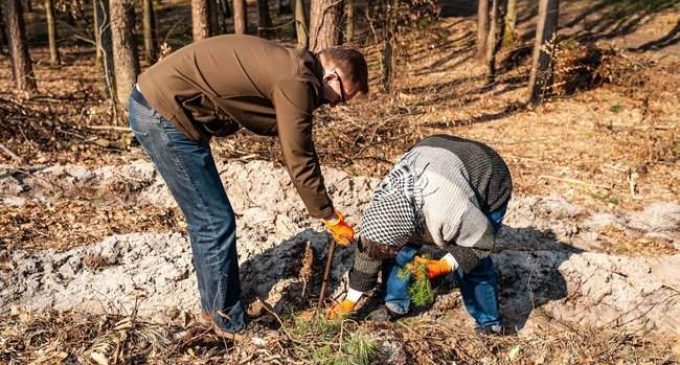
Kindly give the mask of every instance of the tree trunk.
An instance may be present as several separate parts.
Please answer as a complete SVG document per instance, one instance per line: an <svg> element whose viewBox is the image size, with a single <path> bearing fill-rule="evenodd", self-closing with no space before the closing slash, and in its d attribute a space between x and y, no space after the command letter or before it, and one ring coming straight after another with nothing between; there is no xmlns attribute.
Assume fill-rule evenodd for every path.
<svg viewBox="0 0 680 365"><path fill-rule="evenodd" d="M234 32L236 34L247 34L247 5L245 0L233 0L233 4Z"/></svg>
<svg viewBox="0 0 680 365"><path fill-rule="evenodd" d="M111 99L115 100L113 49L111 34L111 26L110 17L109 0L94 0L93 3L95 7L95 37L97 44L97 50L99 53L99 61L102 66L106 89Z"/></svg>
<svg viewBox="0 0 680 365"><path fill-rule="evenodd" d="M515 25L516 27L516 10L517 0L508 0L506 9L506 13L504 21L504 34L503 45L507 46L513 44L515 40L516 34Z"/></svg>
<svg viewBox="0 0 680 365"><path fill-rule="evenodd" d="M553 57L555 45L558 20L559 6L559 0L540 0L539 5L539 18L537 26L536 39L533 54L532 66L529 84L530 102L534 106L541 103L548 96L550 87L552 83L553 69Z"/></svg>
<svg viewBox="0 0 680 365"><path fill-rule="evenodd" d="M53 0L45 0L45 5L46 17L48 32L49 49L50 53L50 62L52 66L56 66L60 64L60 57L58 51L57 43L56 24L54 16L54 5Z"/></svg>
<svg viewBox="0 0 680 365"><path fill-rule="evenodd" d="M257 34L259 37L266 38L271 34L272 22L269 10L268 0L257 0L258 22L258 27Z"/></svg>
<svg viewBox="0 0 680 365"><path fill-rule="evenodd" d="M340 45L340 27L342 11L342 2L337 0L315 0L311 2L310 19L310 37L309 42L310 50L317 52L325 48Z"/></svg>
<svg viewBox="0 0 680 365"><path fill-rule="evenodd" d="M489 26L489 0L479 0L478 6L477 29L477 58L482 62L486 57L487 53L487 49Z"/></svg>
<svg viewBox="0 0 680 365"><path fill-rule="evenodd" d="M139 72L139 64L137 52L137 48L133 32L135 22L134 19L134 4L133 0L115 0L111 2L111 32L113 47L113 54L115 74L116 100L120 112L127 108L128 99L133 87L136 82L136 78ZM118 115L122 116L123 112Z"/></svg>
<svg viewBox="0 0 680 365"><path fill-rule="evenodd" d="M33 12L32 0L26 0L26 12Z"/></svg>
<svg viewBox="0 0 680 365"><path fill-rule="evenodd" d="M303 0L295 0L294 10L295 14L295 24L297 40L298 45L303 47L308 48L309 44L308 27L306 19L306 14Z"/></svg>
<svg viewBox="0 0 680 365"><path fill-rule="evenodd" d="M491 13L486 47L487 55L486 53L487 76L487 85L490 85L494 83L496 74L495 61L497 50L496 43L497 37L499 6L498 2L501 0L492 0L491 7Z"/></svg>
<svg viewBox="0 0 680 365"><path fill-rule="evenodd" d="M351 43L354 37L355 19L355 0L346 0L346 30L345 39L347 43Z"/></svg>
<svg viewBox="0 0 680 365"><path fill-rule="evenodd" d="M152 64L156 61L158 52L155 22L155 14L153 6L153 0L143 0L143 22L144 38L145 60L150 64Z"/></svg>
<svg viewBox="0 0 680 365"><path fill-rule="evenodd" d="M2 0L4 20L8 37L8 46L11 57L13 75L18 89L23 91L32 92L37 89L37 83L32 69L32 65L27 45L21 4L20 0Z"/></svg>
<svg viewBox="0 0 680 365"><path fill-rule="evenodd" d="M382 65L383 69L382 82L382 88L384 92L390 92L393 76L393 47L391 41L385 40L383 44L383 52Z"/></svg>
<svg viewBox="0 0 680 365"><path fill-rule="evenodd" d="M208 2L212 0L191 0L192 18L192 28L193 42L198 41L209 37L211 33L210 30L210 24L209 7Z"/></svg>
<svg viewBox="0 0 680 365"><path fill-rule="evenodd" d="M101 21L99 14L98 16L99 10L100 5L98 0L92 0L93 12L93 32L95 43L95 65L97 66L101 65L102 61L102 53L101 49L102 45L101 40L100 21Z"/></svg>

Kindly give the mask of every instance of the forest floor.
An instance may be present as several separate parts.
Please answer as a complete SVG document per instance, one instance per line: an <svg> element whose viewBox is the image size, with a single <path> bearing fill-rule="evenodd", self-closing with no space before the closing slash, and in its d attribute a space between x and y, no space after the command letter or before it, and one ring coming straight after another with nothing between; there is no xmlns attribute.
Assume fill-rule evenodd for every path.
<svg viewBox="0 0 680 365"><path fill-rule="evenodd" d="M476 337L453 282L438 283L438 297L432 307L393 324L347 320L337 324L303 316L314 302L313 294L301 297L300 259L309 240L316 256L309 292L317 293L327 237L317 223L307 217L282 167L277 141L242 132L236 136L213 141L213 151L238 218L239 246L245 295L271 304L275 313L263 316L281 335L237 348L212 337L190 318L199 309L183 219L157 175L123 123L111 128L111 108L94 62L93 47L72 42L61 49L64 66L50 68L45 47L30 48L40 92L29 97L14 90L9 59L3 55L0 65L0 230L0 363L94 362L99 364L134 361L186 363L345 363L371 357L375 363L672 363L680 361L680 172L680 22L677 2L572 1L561 5L560 25L565 38L557 52L557 94L540 107L530 108L525 102L536 9L520 0L517 38L500 51L496 83L486 83L485 68L474 59L475 11L471 2L445 3L443 18L397 39L397 66L391 92L380 91L380 46L358 43L369 59L372 94L346 106L318 110L315 139L334 202L356 222L378 179L409 146L424 136L443 133L479 140L495 148L510 166L516 191L498 244L507 250L495 255L503 285L502 310L515 334L502 338ZM159 17L164 36L174 49L186 41L186 4L165 1ZM341 276L351 262L351 249L337 253L332 285L340 292ZM40 13L28 14L29 36L40 40ZM371 39L369 31L357 38Z"/></svg>

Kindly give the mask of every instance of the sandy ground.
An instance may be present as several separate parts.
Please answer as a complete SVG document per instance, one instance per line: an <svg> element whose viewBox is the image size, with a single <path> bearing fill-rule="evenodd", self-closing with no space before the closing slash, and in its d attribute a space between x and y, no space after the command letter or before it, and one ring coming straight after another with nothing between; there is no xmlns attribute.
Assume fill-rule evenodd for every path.
<svg viewBox="0 0 680 365"><path fill-rule="evenodd" d="M522 331L534 329L539 318L580 325L620 326L636 331L651 331L663 334L676 334L680 312L680 255L611 255L599 249L608 238L599 233L602 227L612 226L671 244L677 250L680 245L680 206L672 203L650 205L643 210L624 215L590 213L558 196L515 196L511 202L505 223L498 240L499 252L493 256L499 267L502 286L502 307L509 326ZM23 306L35 311L52 308L60 310L74 309L110 313L129 313L136 307L141 314L157 317L183 310L198 311L197 291L187 238L180 230L173 233L144 232L110 236L98 243L61 252L53 250L15 250L2 252L2 290L0 294L0 307ZM315 264L308 292L317 293L329 236L317 224L308 218L285 170L262 160L247 163L233 162L219 167L237 216L239 257L244 294L248 299L261 298L281 311L301 307L300 294L303 285L299 273L306 241L315 249ZM94 169L76 165L55 166L24 175L22 179L4 179L2 206L19 205L34 201L47 205L58 197L47 181L67 190L78 190L82 184L104 189L112 183L134 183L142 188L112 204L151 203L170 210L175 204L149 162L136 161L124 166L104 166ZM325 175L334 201L354 222L369 199L378 180L364 177L353 177L336 169L325 169ZM339 288L342 276L351 264L352 248L337 250L333 273L333 288ZM446 280L440 286L440 302L459 300L455 284ZM442 307L427 316L440 314L447 309Z"/></svg>

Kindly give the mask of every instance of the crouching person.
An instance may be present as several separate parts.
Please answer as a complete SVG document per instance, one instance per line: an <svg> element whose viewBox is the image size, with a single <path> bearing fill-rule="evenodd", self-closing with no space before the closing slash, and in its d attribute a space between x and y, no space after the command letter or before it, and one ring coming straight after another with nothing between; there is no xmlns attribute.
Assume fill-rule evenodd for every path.
<svg viewBox="0 0 680 365"><path fill-rule="evenodd" d="M362 218L360 242L349 277L349 289L345 299L329 310L329 317L343 316L354 310L354 306L363 293L373 289L377 281L377 275L382 267L385 289L385 305L377 311L382 311L385 319L393 319L405 315L409 310L411 302L408 292L409 278L399 273L410 264L416 263L424 267L429 279L452 272L458 275L465 307L476 322L478 330L485 333L502 333L502 328L498 302L498 282L496 268L489 255L494 249L496 232L501 225L512 190L511 178L507 165L493 149L481 143L451 136L439 135L422 139L402 157L380 184ZM447 252L441 259L433 260L416 255L421 245L435 245Z"/></svg>

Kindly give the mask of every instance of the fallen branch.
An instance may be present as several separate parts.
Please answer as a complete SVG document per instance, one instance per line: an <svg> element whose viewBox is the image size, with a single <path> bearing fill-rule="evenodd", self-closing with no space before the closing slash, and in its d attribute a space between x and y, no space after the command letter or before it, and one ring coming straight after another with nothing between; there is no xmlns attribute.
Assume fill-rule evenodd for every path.
<svg viewBox="0 0 680 365"><path fill-rule="evenodd" d="M130 132L131 134L132 130L129 128L131 127L119 126L105 126L87 125L87 128L94 130L111 130L125 132Z"/></svg>

